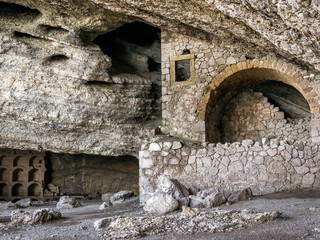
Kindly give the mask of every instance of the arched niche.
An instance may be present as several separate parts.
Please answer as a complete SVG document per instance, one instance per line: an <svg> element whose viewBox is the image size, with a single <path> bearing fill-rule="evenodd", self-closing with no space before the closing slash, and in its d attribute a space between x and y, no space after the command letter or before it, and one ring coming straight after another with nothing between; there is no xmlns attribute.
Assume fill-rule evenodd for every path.
<svg viewBox="0 0 320 240"><path fill-rule="evenodd" d="M24 188L22 184L18 183L13 186L11 192L12 190L12 196L24 196Z"/></svg>
<svg viewBox="0 0 320 240"><path fill-rule="evenodd" d="M10 175L9 171L7 170L9 169L4 168L0 168L0 181L9 181Z"/></svg>
<svg viewBox="0 0 320 240"><path fill-rule="evenodd" d="M14 167L18 166L22 166L23 162L22 164L22 157L20 156L18 156L14 158L13 161L13 165Z"/></svg>
<svg viewBox="0 0 320 240"><path fill-rule="evenodd" d="M7 184L3 183L0 183L0 196L8 196L9 194L9 192Z"/></svg>
<svg viewBox="0 0 320 240"><path fill-rule="evenodd" d="M263 83L269 81L277 81L293 87L304 97L309 106L311 114L319 112L319 107L314 98L316 94L312 90L308 81L300 76L296 71L286 64L275 61L264 61L255 60L238 63L227 68L215 77L208 85L205 89L197 109L197 114L200 119L205 120L206 128L206 140L210 142L221 142L221 128L220 124L222 115L226 105L242 89L251 85Z"/></svg>
<svg viewBox="0 0 320 240"><path fill-rule="evenodd" d="M41 189L39 185L37 184L31 184L28 188L28 196L41 196Z"/></svg>
<svg viewBox="0 0 320 240"><path fill-rule="evenodd" d="M31 171L30 169L28 176L28 180L29 182L34 181L41 181L42 177L41 179L41 172L37 169L32 169Z"/></svg>
<svg viewBox="0 0 320 240"><path fill-rule="evenodd" d="M23 169L19 168L18 168L14 170L12 174L12 181L14 182L19 181L23 181Z"/></svg>

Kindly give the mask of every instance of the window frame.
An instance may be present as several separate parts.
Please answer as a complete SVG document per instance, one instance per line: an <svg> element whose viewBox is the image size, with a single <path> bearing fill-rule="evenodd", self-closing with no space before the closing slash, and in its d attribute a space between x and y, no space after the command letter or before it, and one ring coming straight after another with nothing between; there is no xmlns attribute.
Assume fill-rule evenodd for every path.
<svg viewBox="0 0 320 240"><path fill-rule="evenodd" d="M170 57L170 84L171 86L182 85L190 85L195 83L195 57L194 53L190 53L192 54L181 55ZM189 80L185 81L176 81L176 62L181 61L183 60L189 60L190 62L190 76Z"/></svg>

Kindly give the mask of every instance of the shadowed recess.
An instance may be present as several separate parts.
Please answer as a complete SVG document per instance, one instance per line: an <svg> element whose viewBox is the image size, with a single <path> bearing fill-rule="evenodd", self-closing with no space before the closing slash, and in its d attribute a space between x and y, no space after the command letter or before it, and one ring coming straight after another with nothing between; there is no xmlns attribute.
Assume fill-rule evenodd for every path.
<svg viewBox="0 0 320 240"><path fill-rule="evenodd" d="M0 3L0 19L1 17L10 18L16 18L19 20L28 21L32 21L39 17L41 15L40 11L19 5L11 3L1 2Z"/></svg>

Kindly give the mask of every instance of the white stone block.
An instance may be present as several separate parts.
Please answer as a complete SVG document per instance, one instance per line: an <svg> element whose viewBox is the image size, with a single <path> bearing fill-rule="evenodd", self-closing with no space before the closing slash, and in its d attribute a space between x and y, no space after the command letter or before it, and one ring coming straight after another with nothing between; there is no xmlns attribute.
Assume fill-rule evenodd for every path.
<svg viewBox="0 0 320 240"><path fill-rule="evenodd" d="M202 159L203 165L205 167L211 167L212 165L212 159L210 157L206 157Z"/></svg>
<svg viewBox="0 0 320 240"><path fill-rule="evenodd" d="M172 143L170 142L164 142L163 145L163 149L166 151L170 150L172 146Z"/></svg>
<svg viewBox="0 0 320 240"><path fill-rule="evenodd" d="M190 156L188 159L188 164L194 164L196 159L196 157L194 156Z"/></svg>
<svg viewBox="0 0 320 240"><path fill-rule="evenodd" d="M172 149L174 150L178 150L178 149L182 148L182 146L181 142L177 141L174 141L172 145Z"/></svg>
<svg viewBox="0 0 320 240"><path fill-rule="evenodd" d="M140 158L139 163L140 168L149 168L153 167L153 159L149 158Z"/></svg>
<svg viewBox="0 0 320 240"><path fill-rule="evenodd" d="M159 144L157 143L151 143L149 147L149 151L161 151L161 148Z"/></svg>

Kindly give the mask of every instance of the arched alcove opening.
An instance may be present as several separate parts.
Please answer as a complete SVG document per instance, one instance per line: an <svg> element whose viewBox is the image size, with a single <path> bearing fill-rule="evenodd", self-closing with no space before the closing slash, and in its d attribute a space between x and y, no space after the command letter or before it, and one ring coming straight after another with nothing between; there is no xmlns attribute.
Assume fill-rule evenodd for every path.
<svg viewBox="0 0 320 240"><path fill-rule="evenodd" d="M213 80L212 87L209 91L209 98L206 107L205 117L206 129L206 137L209 142L226 142L239 141L249 138L258 140L267 135L262 133L268 122L282 122L278 125L286 124L285 117L290 118L310 118L311 114L310 105L304 96L306 88L305 83L301 87L295 79L274 69L262 68L251 68L237 71L223 79L220 78L220 82L215 85ZM265 114L270 114L269 119L263 117L260 111L264 111ZM252 125L253 120L257 121L256 126ZM274 135L274 132L269 134Z"/></svg>
<svg viewBox="0 0 320 240"><path fill-rule="evenodd" d="M18 166L22 166L22 160L21 156L16 156L18 157L15 157L13 161L13 165L14 167Z"/></svg>
<svg viewBox="0 0 320 240"><path fill-rule="evenodd" d="M117 192L123 190L132 190L137 196L139 193L139 161L136 157L130 156L121 156L117 157L80 154L77 155L50 153L47 153L46 162L51 165L48 169L50 172L50 182L46 182L46 184L52 184L59 187L60 192L68 194L77 194L94 196L95 197L97 193Z"/></svg>
<svg viewBox="0 0 320 240"><path fill-rule="evenodd" d="M10 166L11 168L12 164L12 159L7 157L8 156L3 155L5 156L0 156L0 166L4 166L8 167Z"/></svg>
<svg viewBox="0 0 320 240"><path fill-rule="evenodd" d="M18 168L14 170L12 174L12 180L13 182L18 181L23 181L23 169L19 168Z"/></svg>
<svg viewBox="0 0 320 240"><path fill-rule="evenodd" d="M24 196L24 189L22 184L18 183L19 184L15 184L12 188L12 196Z"/></svg>
<svg viewBox="0 0 320 240"><path fill-rule="evenodd" d="M37 184L31 184L28 188L28 196L41 196L41 189L39 185Z"/></svg>
<svg viewBox="0 0 320 240"><path fill-rule="evenodd" d="M7 184L3 183L0 183L0 196L8 196L9 194L8 188Z"/></svg>
<svg viewBox="0 0 320 240"><path fill-rule="evenodd" d="M34 156L35 157L31 157L29 160L29 166L31 167L35 165L36 157Z"/></svg>
<svg viewBox="0 0 320 240"><path fill-rule="evenodd" d="M135 74L151 80L152 84L152 88L150 92L151 97L154 99L153 104L153 115L151 118L161 118L161 42L160 29L142 22L135 22L131 23L127 23L120 27L112 31L97 37L92 42L99 45L102 51L112 59L112 66L109 70L110 77L122 73L126 73Z"/></svg>
<svg viewBox="0 0 320 240"><path fill-rule="evenodd" d="M31 181L40 181L42 180L40 171L37 169L33 169L31 170L30 170L28 175L28 179L29 183Z"/></svg>
<svg viewBox="0 0 320 240"><path fill-rule="evenodd" d="M9 181L9 177L10 178L8 169L4 168L1 168L0 171L0 181Z"/></svg>

